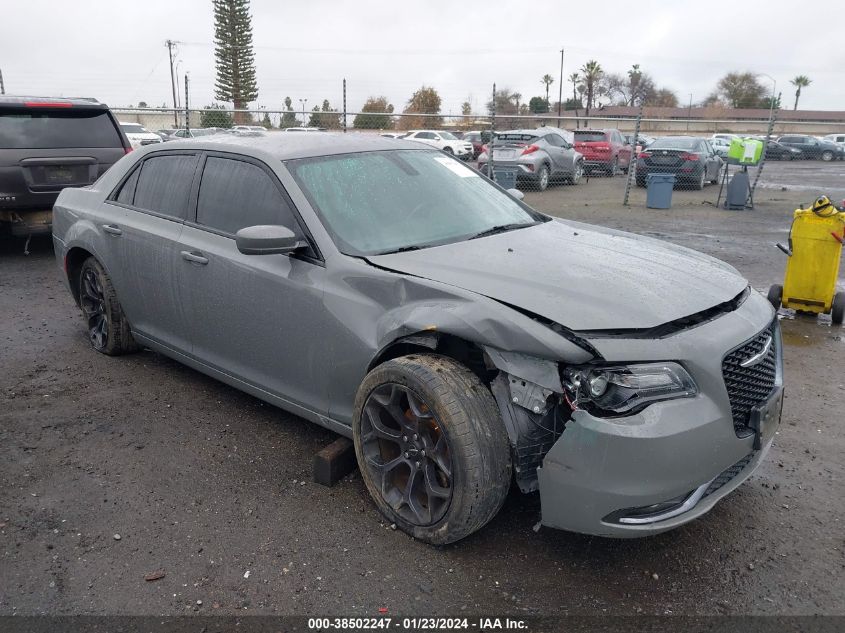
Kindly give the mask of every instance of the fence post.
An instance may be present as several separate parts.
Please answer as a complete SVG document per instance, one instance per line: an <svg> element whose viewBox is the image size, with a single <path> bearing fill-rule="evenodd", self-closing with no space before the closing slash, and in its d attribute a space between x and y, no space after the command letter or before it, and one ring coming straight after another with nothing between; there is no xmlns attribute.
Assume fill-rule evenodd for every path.
<svg viewBox="0 0 845 633"><path fill-rule="evenodd" d="M746 202L746 206L750 201L753 206L753 198L755 191L766 161L766 155L769 141L772 134L777 115L779 112L779 106L776 110L773 106L770 110L770 117L766 135L763 146L761 160L758 166L753 185L752 186L749 192L749 197ZM779 92L777 103L780 103L780 94ZM774 100L771 105L774 106Z"/></svg>
<svg viewBox="0 0 845 633"><path fill-rule="evenodd" d="M632 155L629 164L625 190L623 202L623 206L629 206L629 196L632 185L636 177L636 171L638 159L636 149L639 138L641 123L643 112L643 102L641 101L635 124L634 141L632 149Z"/></svg>
<svg viewBox="0 0 845 633"><path fill-rule="evenodd" d="M343 132L346 133L347 129L347 85L345 77L343 80Z"/></svg>
<svg viewBox="0 0 845 633"><path fill-rule="evenodd" d="M184 81L185 89L185 129L188 130L190 129L190 124L189 101L189 76L186 72Z"/></svg>

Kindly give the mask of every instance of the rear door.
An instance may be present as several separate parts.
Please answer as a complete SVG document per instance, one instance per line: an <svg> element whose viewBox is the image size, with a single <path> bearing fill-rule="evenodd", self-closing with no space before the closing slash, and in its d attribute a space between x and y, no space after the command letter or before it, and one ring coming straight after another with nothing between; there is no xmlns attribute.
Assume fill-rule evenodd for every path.
<svg viewBox="0 0 845 633"><path fill-rule="evenodd" d="M0 104L0 209L29 210L50 210L62 188L84 186L92 183L126 153L124 140L110 112L102 106L81 106L68 102L52 104L43 102Z"/></svg>
<svg viewBox="0 0 845 633"><path fill-rule="evenodd" d="M199 152L155 152L142 161L115 190L107 203L123 209L114 215L113 220L100 227L107 242L118 245L117 266L112 266L109 271L122 307L134 331L160 344L185 353L190 351L185 298L177 283L177 274L182 262L179 252L179 240L188 211L199 160Z"/></svg>
<svg viewBox="0 0 845 633"><path fill-rule="evenodd" d="M301 255L245 255L237 249L234 236L241 228L257 225L284 225L306 240L306 234L291 201L271 170L260 161L233 154L209 152L205 160L197 197L195 218L187 223L181 238L178 277L186 298L190 303L193 356L212 368L313 411L327 413L327 368L330 346L313 342L325 340L322 330L327 314L323 301L325 268L313 249Z"/></svg>
<svg viewBox="0 0 845 633"><path fill-rule="evenodd" d="M558 175L562 173L567 173L571 170L566 149L569 145L562 137L555 133L549 133L540 138L545 141L544 148L548 153L552 160L553 166L553 175Z"/></svg>

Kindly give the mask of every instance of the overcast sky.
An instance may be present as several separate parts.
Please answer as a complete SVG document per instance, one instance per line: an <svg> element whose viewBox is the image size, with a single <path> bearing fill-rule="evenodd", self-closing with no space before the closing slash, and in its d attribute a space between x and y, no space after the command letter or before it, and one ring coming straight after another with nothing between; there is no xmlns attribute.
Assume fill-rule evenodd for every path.
<svg viewBox="0 0 845 633"><path fill-rule="evenodd" d="M845 24L845 1L731 0L544 2L430 0L411 2L316 0L293 1L251 0L259 94L257 105L277 110L287 94L300 110L299 99L307 99L307 109L327 98L339 110L342 104L342 78L347 78L349 112L358 109L369 95L385 95L400 111L414 90L423 84L435 87L443 98L443 112L459 113L461 101L468 100L482 113L493 83L520 92L525 99L544 93L539 79L546 72L557 78L550 91L556 100L560 67L560 48L564 47L564 96L573 92L565 78L590 59L597 59L608 72L623 72L636 62L660 85L673 89L682 104L703 100L727 70L748 70L773 76L785 105L792 106L794 90L787 81L798 74L807 74L814 82L801 96L801 109L845 109L845 47L835 45L839 25ZM145 101L152 106L172 102L166 39L178 40L179 75L190 72L190 103L198 108L214 101L213 17L211 0L106 0L95 1L0 0L0 65L8 93L51 96L92 96L117 107ZM773 80L761 75L760 81L770 87Z"/></svg>

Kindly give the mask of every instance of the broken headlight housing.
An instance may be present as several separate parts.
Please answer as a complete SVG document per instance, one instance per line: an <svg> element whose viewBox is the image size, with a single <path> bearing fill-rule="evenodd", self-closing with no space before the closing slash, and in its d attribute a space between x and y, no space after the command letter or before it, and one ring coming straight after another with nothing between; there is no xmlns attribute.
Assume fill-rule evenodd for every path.
<svg viewBox="0 0 845 633"><path fill-rule="evenodd" d="M571 405L604 416L616 416L635 413L654 401L691 397L699 392L689 373L676 362L605 366L573 366L564 368L562 374L565 390Z"/></svg>

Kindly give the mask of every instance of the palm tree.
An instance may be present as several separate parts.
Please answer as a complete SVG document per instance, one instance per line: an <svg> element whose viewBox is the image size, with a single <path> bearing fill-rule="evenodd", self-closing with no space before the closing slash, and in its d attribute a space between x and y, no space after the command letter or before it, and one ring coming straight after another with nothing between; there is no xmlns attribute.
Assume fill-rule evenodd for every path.
<svg viewBox="0 0 845 633"><path fill-rule="evenodd" d="M545 74L541 79L541 83L545 85L546 99L547 104L549 104L549 91L550 85L554 82L554 78L549 74Z"/></svg>
<svg viewBox="0 0 845 633"><path fill-rule="evenodd" d="M799 75L792 79L790 83L797 88L795 94L794 110L797 110L798 102L801 94L802 88L808 87L813 81L804 75Z"/></svg>
<svg viewBox="0 0 845 633"><path fill-rule="evenodd" d="M597 84L604 71L596 60L589 60L581 69L583 80L586 90L586 105L585 110L586 116L589 116L590 109L593 105L594 99L596 92Z"/></svg>
<svg viewBox="0 0 845 633"><path fill-rule="evenodd" d="M568 80L572 85L573 91L573 105L577 103L578 99L577 94L577 88L581 82L581 76L576 72L569 75Z"/></svg>

